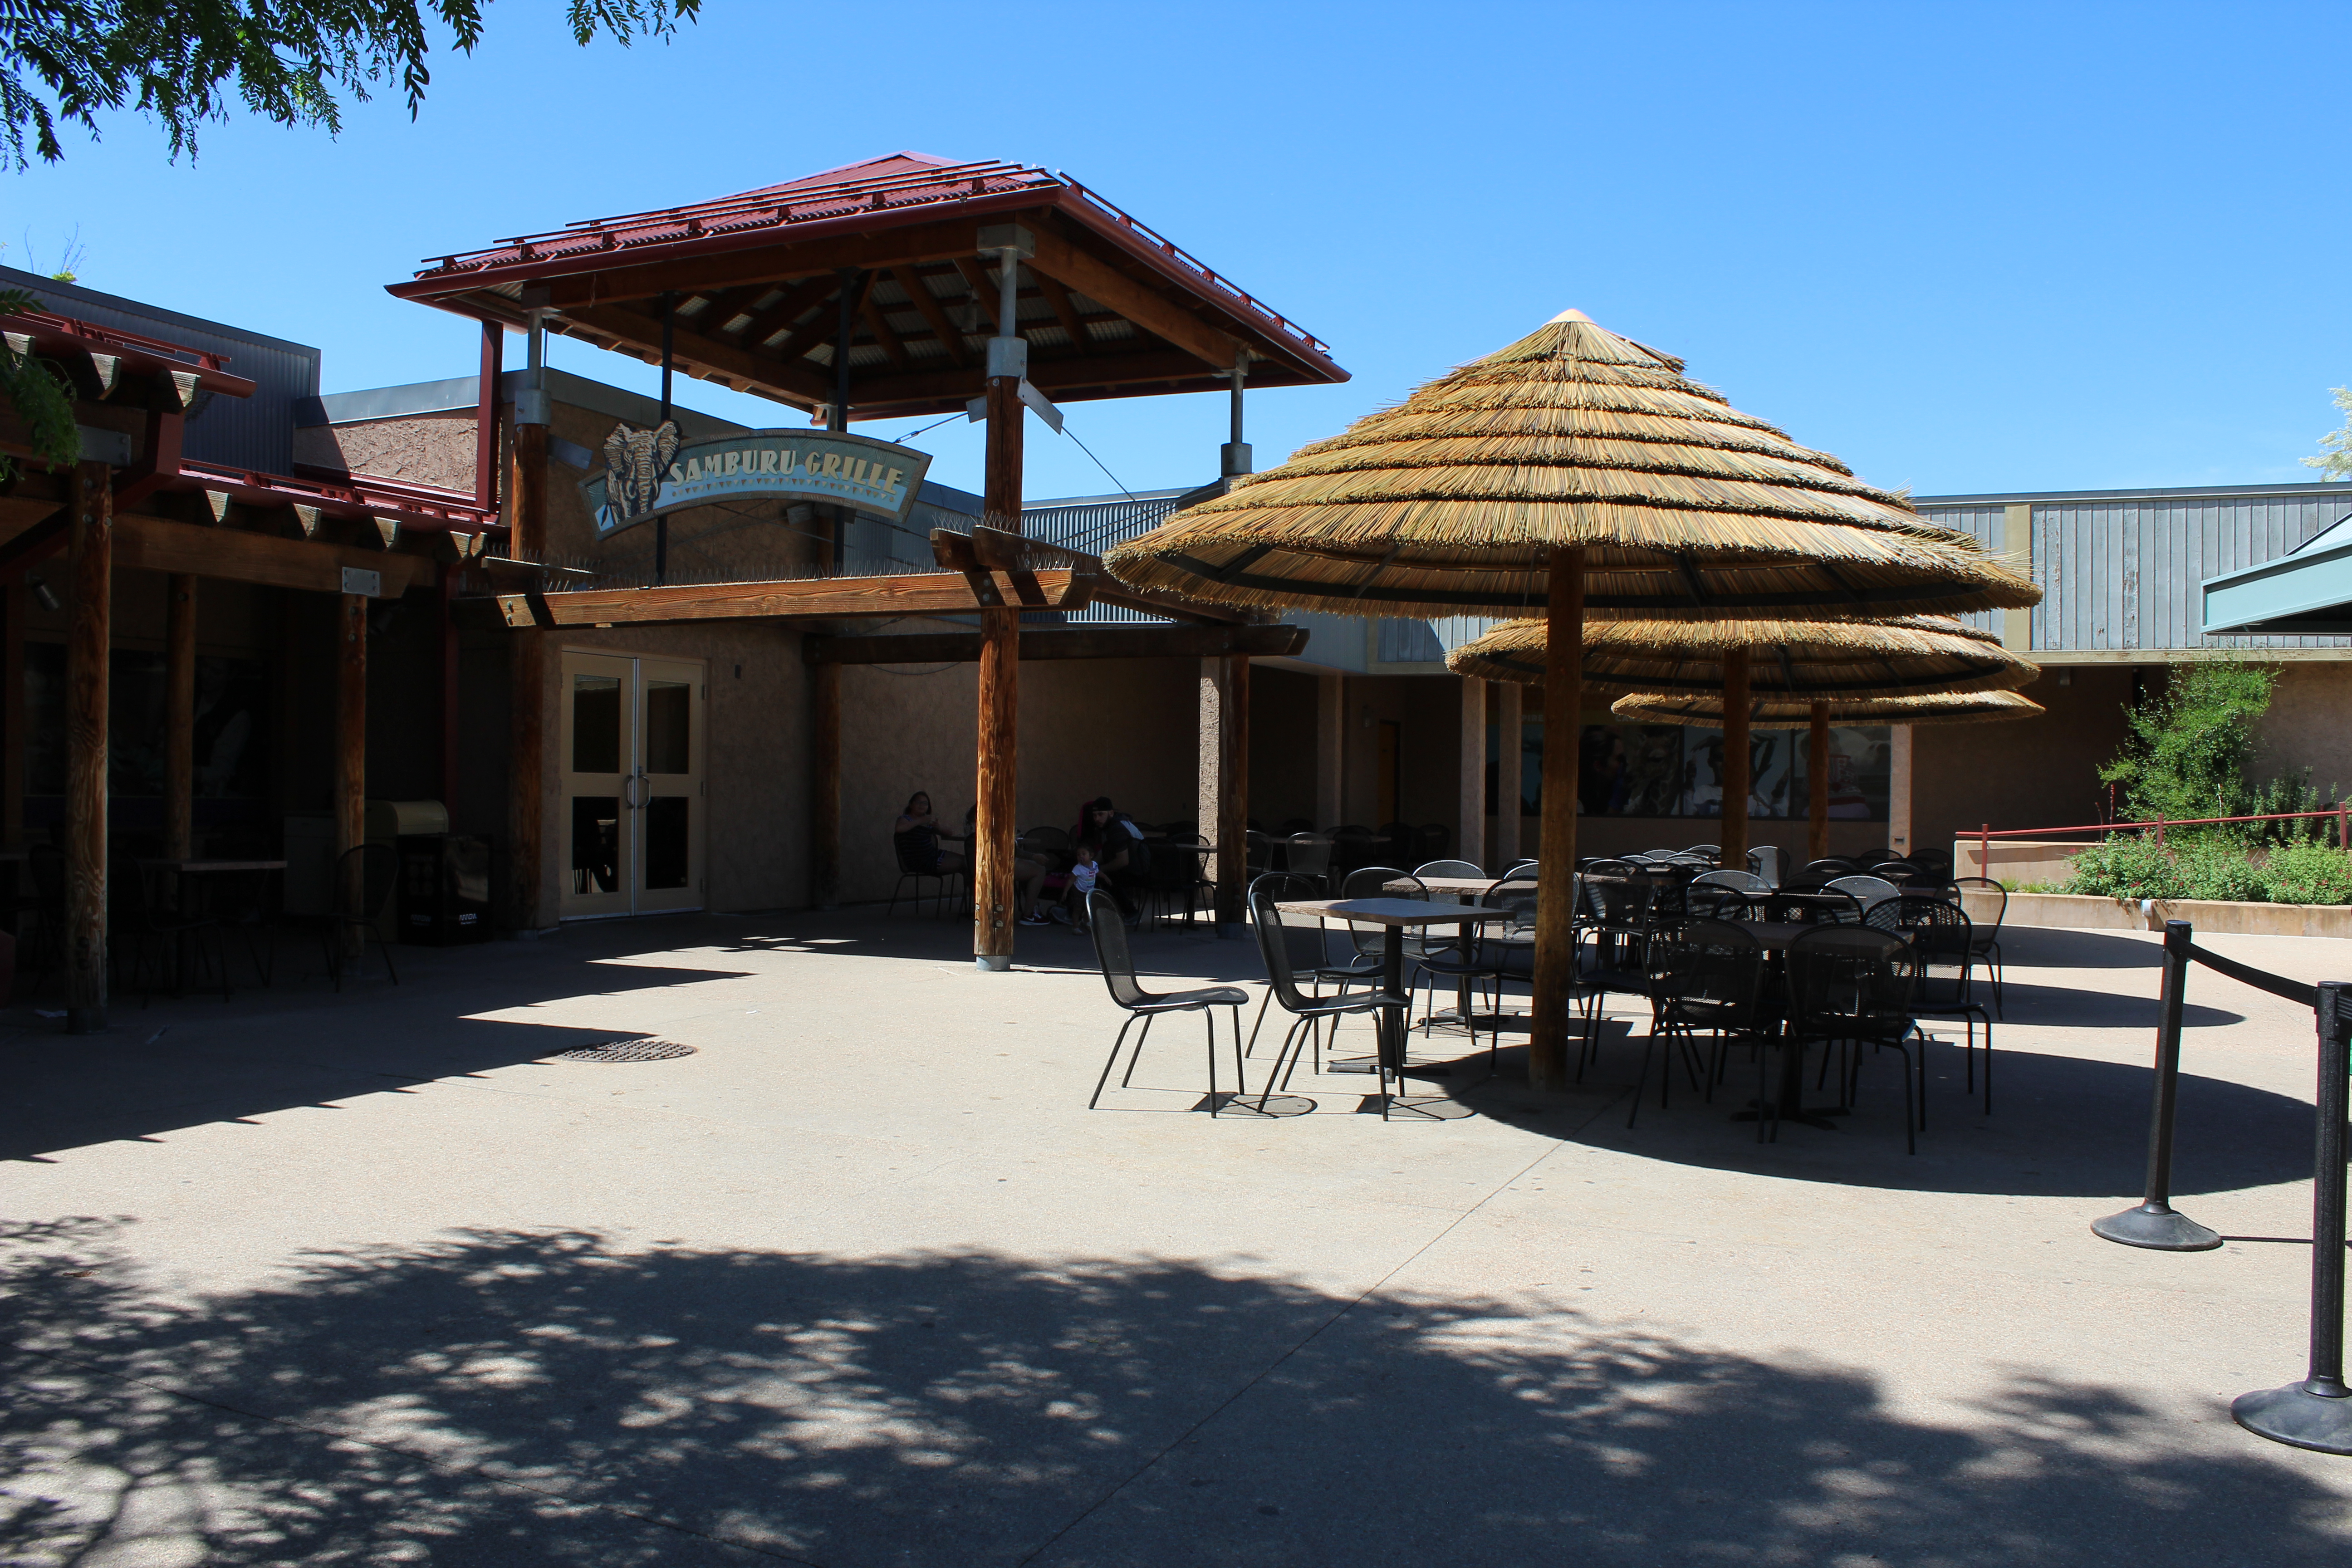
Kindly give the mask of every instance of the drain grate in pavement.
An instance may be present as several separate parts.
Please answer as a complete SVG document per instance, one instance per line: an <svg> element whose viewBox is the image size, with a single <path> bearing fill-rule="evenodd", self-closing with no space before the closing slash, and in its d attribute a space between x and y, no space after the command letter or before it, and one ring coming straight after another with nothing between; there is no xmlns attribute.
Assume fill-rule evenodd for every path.
<svg viewBox="0 0 2352 1568"><path fill-rule="evenodd" d="M559 1061L599 1063L625 1063L667 1060L696 1054L697 1047L667 1040L646 1038L612 1040L597 1046L580 1047L558 1053L549 1059Z"/></svg>

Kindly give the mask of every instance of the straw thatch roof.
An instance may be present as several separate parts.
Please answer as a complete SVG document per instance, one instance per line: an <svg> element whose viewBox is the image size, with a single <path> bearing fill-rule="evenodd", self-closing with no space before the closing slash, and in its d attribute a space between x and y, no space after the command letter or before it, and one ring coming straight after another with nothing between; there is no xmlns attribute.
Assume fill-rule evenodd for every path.
<svg viewBox="0 0 2352 1568"><path fill-rule="evenodd" d="M1930 526L1901 496L1861 483L1836 458L1801 447L1682 374L1682 362L1615 335L1571 310L1516 343L1427 384L1399 405L1381 411L1107 554L1106 563L1129 584L1227 604L1405 616L1538 613L1545 605L1549 555L1559 545L1587 547L1587 610L1593 615L1696 616L1742 610L1802 616L1882 615L2032 605L2041 593L1968 536Z"/></svg>
<svg viewBox="0 0 2352 1568"><path fill-rule="evenodd" d="M1755 700L1853 700L2014 689L2032 681L2039 669L2003 646L1998 637L1946 616L1919 616L1886 621L1622 620L1591 623L1584 628L1582 679L1586 689L1719 698L1725 685L1725 656L1744 647L1749 654L1749 691ZM1448 667L1467 677L1540 685L1545 672L1547 629L1543 621L1518 621L1499 626L1448 655Z"/></svg>
<svg viewBox="0 0 2352 1568"><path fill-rule="evenodd" d="M2042 706L2013 691L1996 691L1833 702L1828 703L1830 721L1842 724L1927 724L1979 722L2034 717L2046 712ZM1720 727L1724 718L1720 694L1712 699L1660 693L1631 693L1616 700L1610 711L1624 721ZM1770 700L1757 705L1750 723L1757 728L1801 728L1810 723L1810 702Z"/></svg>

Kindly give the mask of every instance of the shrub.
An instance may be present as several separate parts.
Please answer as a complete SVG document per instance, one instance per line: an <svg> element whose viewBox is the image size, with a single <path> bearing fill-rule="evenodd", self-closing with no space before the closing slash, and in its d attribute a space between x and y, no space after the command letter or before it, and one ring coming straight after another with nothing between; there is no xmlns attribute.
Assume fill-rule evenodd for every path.
<svg viewBox="0 0 2352 1568"><path fill-rule="evenodd" d="M2313 840L2283 846L2273 850L2262 873L2272 900L2282 903L2352 905L2352 866L2342 850Z"/></svg>
<svg viewBox="0 0 2352 1568"><path fill-rule="evenodd" d="M2199 838L2182 845L2177 859L2188 890L2183 896L2193 899L2242 901L2265 901L2272 896L2266 876L2252 865L2242 845L2219 836Z"/></svg>
<svg viewBox="0 0 2352 1568"><path fill-rule="evenodd" d="M2134 899L2176 899L2187 896L2188 881L2179 862L2171 853L2150 838L2116 837L2078 855L2074 860L2074 870L2064 889L2069 893Z"/></svg>
<svg viewBox="0 0 2352 1568"><path fill-rule="evenodd" d="M2135 818L2177 820L2245 815L2252 800L2243 774L2253 751L2255 723L2269 707L2278 668L2227 658L2174 662L2163 689L2126 711L2127 734L2116 759L2098 771L2102 782L2123 785L2125 808Z"/></svg>

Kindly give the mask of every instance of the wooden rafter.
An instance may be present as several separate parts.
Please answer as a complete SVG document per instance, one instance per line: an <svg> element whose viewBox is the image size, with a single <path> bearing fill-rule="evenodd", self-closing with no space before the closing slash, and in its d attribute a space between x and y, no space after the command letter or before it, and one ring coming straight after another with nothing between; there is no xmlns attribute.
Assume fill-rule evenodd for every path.
<svg viewBox="0 0 2352 1568"><path fill-rule="evenodd" d="M901 370L908 368L910 362L903 341L887 321L887 309L874 299L869 282L861 310L863 319L893 365Z"/></svg>
<svg viewBox="0 0 2352 1568"><path fill-rule="evenodd" d="M762 353L765 340L779 329L798 321L811 306L831 297L838 281L829 274L800 280L784 289L784 297L763 311L755 312L753 321L740 333L730 334L750 349Z"/></svg>
<svg viewBox="0 0 2352 1568"><path fill-rule="evenodd" d="M951 322L939 299L931 290L919 267L908 265L891 268L891 275L928 324L952 364L961 366L967 363L968 353L964 334Z"/></svg>
<svg viewBox="0 0 2352 1568"><path fill-rule="evenodd" d="M1036 277L1042 293L1054 311L1076 353L1087 353L1093 352L1093 342L1074 306L1068 291L1056 279L1037 272Z"/></svg>

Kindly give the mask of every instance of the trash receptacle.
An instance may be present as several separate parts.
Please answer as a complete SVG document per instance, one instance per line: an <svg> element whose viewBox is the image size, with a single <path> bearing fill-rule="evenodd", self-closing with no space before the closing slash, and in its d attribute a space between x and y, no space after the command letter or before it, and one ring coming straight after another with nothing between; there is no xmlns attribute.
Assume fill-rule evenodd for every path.
<svg viewBox="0 0 2352 1568"><path fill-rule="evenodd" d="M490 934L490 842L485 837L444 834L402 836L395 841L401 866L400 901L401 937L404 942L430 946L487 941Z"/></svg>

